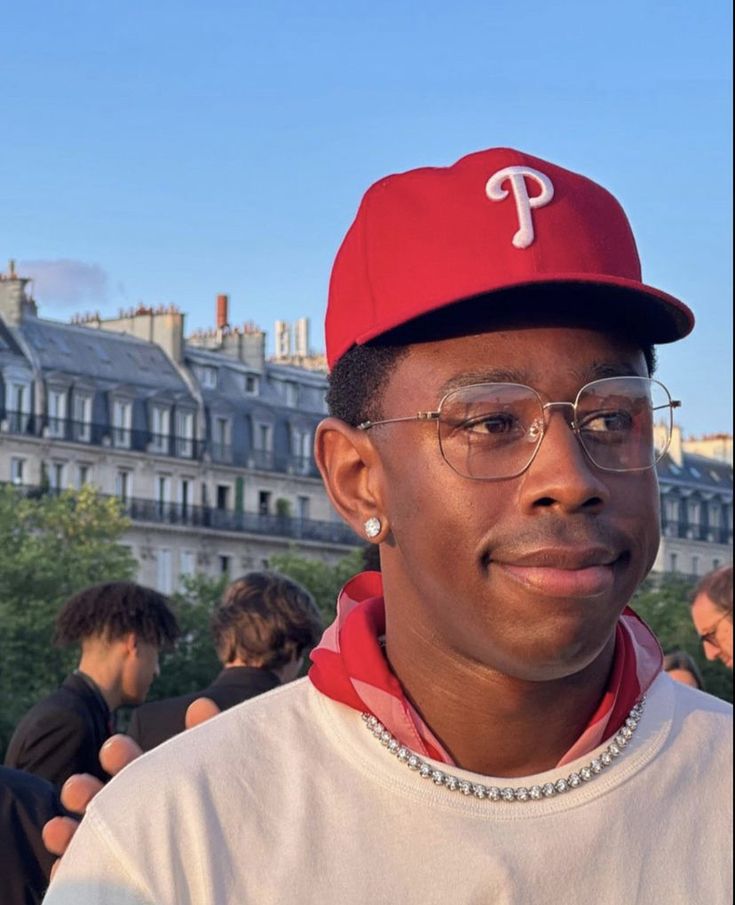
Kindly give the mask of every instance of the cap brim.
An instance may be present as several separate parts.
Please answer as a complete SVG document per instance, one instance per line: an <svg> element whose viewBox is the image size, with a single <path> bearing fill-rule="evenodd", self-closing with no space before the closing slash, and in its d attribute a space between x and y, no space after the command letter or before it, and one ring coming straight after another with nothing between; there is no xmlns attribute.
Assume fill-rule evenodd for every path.
<svg viewBox="0 0 735 905"><path fill-rule="evenodd" d="M443 301L439 299L427 305L421 315L408 320L397 317L393 323L389 317L356 338L359 346L386 334L400 330L402 341L410 341L411 325L439 316L446 325L450 325L453 313L461 311L462 320L469 325L474 319L490 327L495 313L505 319L509 313L523 314L526 300L531 318L548 314L551 319L557 314L577 313L596 324L602 324L621 331L644 343L663 344L676 341L688 335L694 327L694 314L684 303L667 293L637 281L615 276L568 273L551 276L544 275L505 285L496 285L472 296ZM528 289L541 290L546 287L553 291L554 305L547 309L538 301L546 294L538 291L528 294ZM559 292L566 286L572 290L567 298ZM473 308L476 302L482 302L482 308Z"/></svg>

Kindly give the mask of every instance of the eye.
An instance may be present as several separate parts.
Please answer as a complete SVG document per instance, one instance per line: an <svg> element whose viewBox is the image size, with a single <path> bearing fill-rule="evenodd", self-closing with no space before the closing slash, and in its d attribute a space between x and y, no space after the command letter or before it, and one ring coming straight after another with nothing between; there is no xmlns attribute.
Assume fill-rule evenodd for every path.
<svg viewBox="0 0 735 905"><path fill-rule="evenodd" d="M603 411L597 411L584 416L579 425L579 429L588 433L603 434L611 434L628 433L633 429L634 419L630 411L618 409Z"/></svg>
<svg viewBox="0 0 735 905"><path fill-rule="evenodd" d="M524 430L519 418L511 412L498 412L494 413L485 413L464 421L457 425L458 429L478 435L500 439L510 439L523 436Z"/></svg>

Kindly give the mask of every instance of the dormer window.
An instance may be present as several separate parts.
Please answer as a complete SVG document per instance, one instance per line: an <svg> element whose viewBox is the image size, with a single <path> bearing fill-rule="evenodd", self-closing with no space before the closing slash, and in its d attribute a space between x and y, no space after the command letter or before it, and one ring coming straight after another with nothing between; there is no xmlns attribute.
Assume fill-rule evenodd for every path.
<svg viewBox="0 0 735 905"><path fill-rule="evenodd" d="M48 433L50 437L57 438L64 438L66 425L67 394L65 390L52 388L48 391Z"/></svg>
<svg viewBox="0 0 735 905"><path fill-rule="evenodd" d="M196 375L202 387L209 389L216 389L218 382L218 369L212 366L204 365L197 365L194 369Z"/></svg>
<svg viewBox="0 0 735 905"><path fill-rule="evenodd" d="M251 374L245 375L245 393L248 395L258 395L259 388L259 384L258 377Z"/></svg>
<svg viewBox="0 0 735 905"><path fill-rule="evenodd" d="M151 439L149 447L150 452L164 453L168 453L169 449L170 423L170 410L167 406L153 405L151 411L150 421Z"/></svg>
<svg viewBox="0 0 735 905"><path fill-rule="evenodd" d="M92 397L90 393L75 392L73 397L72 412L73 438L79 442L90 442L91 438L92 402Z"/></svg>
<svg viewBox="0 0 735 905"><path fill-rule="evenodd" d="M113 446L120 448L131 448L132 422L132 402L128 400L115 399L113 403L113 415L112 420Z"/></svg>

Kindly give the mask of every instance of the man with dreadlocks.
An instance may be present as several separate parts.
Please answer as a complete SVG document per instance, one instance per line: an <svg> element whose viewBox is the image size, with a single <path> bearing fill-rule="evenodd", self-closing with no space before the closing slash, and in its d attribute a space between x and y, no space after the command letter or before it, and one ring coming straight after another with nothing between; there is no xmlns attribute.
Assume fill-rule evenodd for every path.
<svg viewBox="0 0 735 905"><path fill-rule="evenodd" d="M99 749L113 731L113 715L118 706L142 704L158 671L158 656L161 648L174 642L179 633L177 621L164 596L153 590L131 582L111 582L90 587L77 593L63 605L57 616L55 639L61 645L80 644L81 656L78 667L57 690L33 706L16 727L7 751L6 765L39 775L60 788L73 773L88 773L104 781L110 777L99 764Z"/></svg>

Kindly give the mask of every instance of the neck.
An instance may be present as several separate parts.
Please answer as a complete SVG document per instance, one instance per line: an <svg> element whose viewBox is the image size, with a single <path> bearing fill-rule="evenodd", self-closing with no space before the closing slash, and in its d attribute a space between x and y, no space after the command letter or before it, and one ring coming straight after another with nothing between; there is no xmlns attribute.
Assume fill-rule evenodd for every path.
<svg viewBox="0 0 735 905"><path fill-rule="evenodd" d="M94 681L102 695L110 711L114 712L122 703L122 695L119 668L116 663L106 662L90 653L82 654L78 669Z"/></svg>
<svg viewBox="0 0 735 905"><path fill-rule="evenodd" d="M440 646L437 638L393 623L388 619L386 636L388 658L409 699L458 766L477 773L501 777L527 776L554 768L581 734L601 700L612 664L614 649L614 635L596 660L574 675L547 681L530 681L505 675L487 666L464 658L456 652Z"/></svg>

